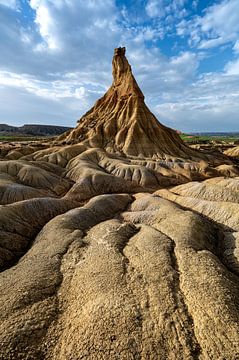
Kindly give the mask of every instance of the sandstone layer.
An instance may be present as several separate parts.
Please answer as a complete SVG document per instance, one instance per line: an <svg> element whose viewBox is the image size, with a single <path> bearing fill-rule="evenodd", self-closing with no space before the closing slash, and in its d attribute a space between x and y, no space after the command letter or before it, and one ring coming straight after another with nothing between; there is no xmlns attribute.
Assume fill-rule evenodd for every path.
<svg viewBox="0 0 239 360"><path fill-rule="evenodd" d="M232 157L236 157L239 158L239 146L235 146L237 147L234 147L225 151L225 154Z"/></svg>
<svg viewBox="0 0 239 360"><path fill-rule="evenodd" d="M132 73L123 48L115 49L113 61L113 84L104 96L81 118L77 127L56 139L53 143L6 146L1 148L0 175L0 352L0 360L35 360L122 359L163 360L168 359L239 360L239 170L234 160L218 152L197 151L186 146L175 131L160 124L144 103L144 97Z"/></svg>

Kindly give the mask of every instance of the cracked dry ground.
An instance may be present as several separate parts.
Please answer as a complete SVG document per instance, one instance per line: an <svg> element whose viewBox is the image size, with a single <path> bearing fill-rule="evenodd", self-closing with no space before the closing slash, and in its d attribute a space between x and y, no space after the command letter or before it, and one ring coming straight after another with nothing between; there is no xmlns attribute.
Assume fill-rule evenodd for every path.
<svg viewBox="0 0 239 360"><path fill-rule="evenodd" d="M1 228L1 259L0 294L1 319L0 326L0 359L160 359L239 359L239 283L238 278L239 178L227 179L220 177L200 182L191 182L166 190L159 190L154 193L120 194L109 194L99 195L81 203L68 198L42 197L19 201L0 206ZM54 176L48 183L49 191L55 191ZM57 191L64 191L68 188L67 179L62 179L62 188ZM8 183L4 190L10 192ZM28 173L28 181L32 181ZM9 203L13 197L9 195Z"/></svg>

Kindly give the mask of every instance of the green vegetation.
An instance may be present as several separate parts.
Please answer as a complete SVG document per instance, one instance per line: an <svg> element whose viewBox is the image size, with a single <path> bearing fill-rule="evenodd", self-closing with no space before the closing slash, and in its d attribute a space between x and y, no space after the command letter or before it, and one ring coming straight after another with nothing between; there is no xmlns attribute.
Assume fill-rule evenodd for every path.
<svg viewBox="0 0 239 360"><path fill-rule="evenodd" d="M189 143L198 143L202 142L209 143L214 141L230 143L229 142L239 141L239 135L237 134L234 136L233 137L230 133L227 137L227 135L196 135L184 134L180 134L181 139L186 142Z"/></svg>
<svg viewBox="0 0 239 360"><path fill-rule="evenodd" d="M229 142L239 141L239 135L234 136L228 135L229 136L223 135L196 135L184 134L180 134L181 139L186 142L189 143L208 143L214 141L230 143ZM51 138L53 137L46 136L42 137L32 136L22 135L24 136L10 135L0 135L0 142L20 142L24 141L28 142L33 141L43 141Z"/></svg>
<svg viewBox="0 0 239 360"><path fill-rule="evenodd" d="M1 136L0 137L0 141L3 142L8 142L31 141L41 141L45 140L50 137L45 137L27 136L21 136L7 135L3 135Z"/></svg>

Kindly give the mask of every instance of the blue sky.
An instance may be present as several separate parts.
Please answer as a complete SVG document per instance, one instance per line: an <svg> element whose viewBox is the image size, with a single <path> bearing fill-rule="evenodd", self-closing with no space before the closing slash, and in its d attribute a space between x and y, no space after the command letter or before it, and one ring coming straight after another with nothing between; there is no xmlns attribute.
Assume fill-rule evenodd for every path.
<svg viewBox="0 0 239 360"><path fill-rule="evenodd" d="M185 131L239 131L239 0L132 0L0 0L0 122L15 125L21 125L25 123L39 123L75 126L77 119L94 104L95 100L103 95L112 82L111 71L111 62L114 47L126 46L128 58L136 78L145 95L146 103L161 122L171 127Z"/></svg>

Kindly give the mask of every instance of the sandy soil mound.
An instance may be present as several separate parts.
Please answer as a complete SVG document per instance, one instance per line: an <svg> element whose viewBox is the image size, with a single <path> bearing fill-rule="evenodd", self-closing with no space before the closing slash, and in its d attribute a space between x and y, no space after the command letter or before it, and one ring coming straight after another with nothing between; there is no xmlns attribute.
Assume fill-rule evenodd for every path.
<svg viewBox="0 0 239 360"><path fill-rule="evenodd" d="M226 155L233 157L239 157L239 146L235 147L229 149L224 152Z"/></svg>

